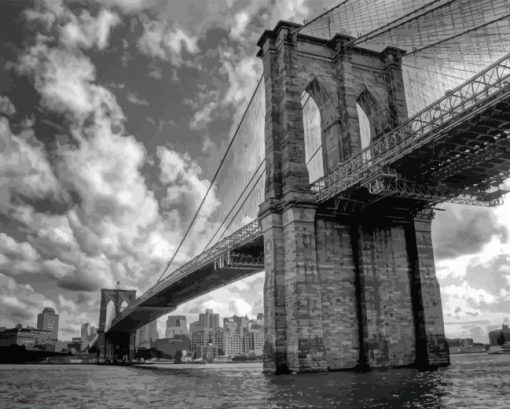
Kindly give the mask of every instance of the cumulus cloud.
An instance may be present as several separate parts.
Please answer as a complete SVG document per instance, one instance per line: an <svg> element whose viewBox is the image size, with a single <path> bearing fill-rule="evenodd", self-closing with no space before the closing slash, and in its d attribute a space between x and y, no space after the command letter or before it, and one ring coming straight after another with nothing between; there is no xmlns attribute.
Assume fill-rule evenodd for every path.
<svg viewBox="0 0 510 409"><path fill-rule="evenodd" d="M51 167L48 161L48 156L42 143L37 140L30 129L25 129L18 135L12 134L9 121L4 117L0 117L0 208L5 210L9 208L13 196L20 195L30 199L43 199L48 198L56 200L64 199L64 195Z"/></svg>
<svg viewBox="0 0 510 409"><path fill-rule="evenodd" d="M16 112L16 110L14 106L8 97L3 95L0 95L0 114L3 114L9 117L10 116L14 115Z"/></svg>
<svg viewBox="0 0 510 409"><path fill-rule="evenodd" d="M198 207L198 205L204 196L210 184L208 180L201 178L202 171L199 165L186 154L182 155L164 147L157 148L157 155L159 159L161 183L166 187L166 194L162 204L164 209L169 211L178 210L181 217L182 229L187 226ZM215 190L213 187L207 197L201 210L199 219L195 222L198 230L204 229L206 226L212 229L212 225L208 223L209 218L219 206L219 201L215 194Z"/></svg>
<svg viewBox="0 0 510 409"><path fill-rule="evenodd" d="M438 259L454 258L462 255L478 253L494 237L505 243L508 235L508 227L504 225L500 224L494 212L489 209L452 205L448 205L445 212L439 212L436 218L433 222L433 240L435 255Z"/></svg>
<svg viewBox="0 0 510 409"><path fill-rule="evenodd" d="M250 16L247 11L243 10L243 11L237 13L234 18L234 23L231 28L230 33L230 37L240 40L245 32L247 27L250 20Z"/></svg>
<svg viewBox="0 0 510 409"><path fill-rule="evenodd" d="M10 327L20 323L31 325L35 327L37 314L41 311L43 307L50 307L55 308L56 306L54 302L42 295L36 292L30 284L19 284L12 278L0 273L0 322L4 325Z"/></svg>
<svg viewBox="0 0 510 409"><path fill-rule="evenodd" d="M100 288L114 286L114 282L121 281L123 286L144 290L152 284L151 277L156 277L173 252L182 232L209 185L200 168L189 156L164 148L159 148L160 182L166 193L160 202L149 188L141 171L147 160L145 146L133 136L126 134L123 124L125 116L114 95L96 82L96 69L90 58L79 49L94 46L84 37L91 38L86 30L82 31L60 23L59 16L71 14L64 4L56 3L44 13L41 7L30 18L53 15L54 20L19 57L18 72L32 79L46 111L65 116L67 134L49 155L35 137L33 130L27 129L24 139L10 133L6 117L2 118L5 152L12 158L14 153L29 160L16 159L10 167L17 166L34 178L34 188L49 185L54 190L74 199L60 215L41 211L28 203L13 203L10 197L6 200L10 214L28 234L26 246L31 246L37 254L40 273L45 275L60 287L72 291L96 291ZM208 218L219 204L213 192L205 203L203 215L197 219L197 227L202 231L212 228ZM171 52L179 52L184 49L195 53L197 46L181 37L169 38L169 28L163 41ZM67 21L90 25L90 15L82 14ZM104 37L95 37L94 44L99 48L108 43L109 31L104 31ZM186 250L175 259L179 264L186 260ZM144 100L132 94L129 100L145 104ZM53 183L42 183L43 176ZM23 183L25 189L33 184ZM4 261L12 264L12 259Z"/></svg>
<svg viewBox="0 0 510 409"><path fill-rule="evenodd" d="M58 39L63 46L70 47L90 48L95 46L99 49L103 49L107 46L110 33L120 22L119 16L115 13L104 8L100 8L96 16L92 16L88 10L82 10L80 14L76 15L68 9L62 0L44 0L35 4L33 9L29 9L25 11L26 18L30 21L42 22L45 25L47 30L52 29L56 30L59 34Z"/></svg>
<svg viewBox="0 0 510 409"><path fill-rule="evenodd" d="M178 27L171 26L164 22L157 20L148 20L143 22L143 27L144 31L138 43L139 50L143 53L151 57L160 59L165 61L169 61L175 66L181 66L184 62L183 53L195 54L199 51L196 37L191 36L182 29Z"/></svg>
<svg viewBox="0 0 510 409"><path fill-rule="evenodd" d="M194 319L207 308L211 308L223 318L229 317L235 315L254 317L259 313L263 313L263 286L266 273L262 272L242 280L236 282L197 298L181 306L171 314L182 314L191 315Z"/></svg>
<svg viewBox="0 0 510 409"><path fill-rule="evenodd" d="M128 14L133 14L142 10L152 8L156 6L159 0L96 0L100 5L105 6L116 8L122 12Z"/></svg>
<svg viewBox="0 0 510 409"><path fill-rule="evenodd" d="M193 100L187 100L187 104L196 110L190 123L190 129L203 131L213 121L221 116L221 111L234 108L235 112L232 123L232 128L229 134L231 135L234 127L239 121L256 87L257 82L261 74L261 69L260 62L254 57L240 57L236 55L233 49L221 49L219 54L221 66L219 73L226 77L226 86L222 91L214 90L206 92L199 92Z"/></svg>
<svg viewBox="0 0 510 409"><path fill-rule="evenodd" d="M120 111L113 95L104 88L94 84L95 76L95 68L89 58L78 52L71 52L65 49L51 48L42 39L20 57L18 69L21 73L34 76L35 87L42 97L42 105L54 112L69 115L81 122L94 113L100 113L114 117L120 117Z"/></svg>
<svg viewBox="0 0 510 409"><path fill-rule="evenodd" d="M147 106L149 105L148 101L142 98L138 97L135 93L131 92L128 92L127 96L127 100L131 103L136 105Z"/></svg>
<svg viewBox="0 0 510 409"><path fill-rule="evenodd" d="M88 48L95 46L100 49L104 49L108 44L108 40L111 30L120 23L120 18L114 13L105 9L101 9L97 16L93 17L88 11L83 10L78 17L72 13L66 13L70 19L61 29L61 33L60 40L65 44L70 46Z"/></svg>
<svg viewBox="0 0 510 409"><path fill-rule="evenodd" d="M10 275L15 275L25 273L36 273L38 270L39 253L27 242L19 242L10 236L0 232L0 271Z"/></svg>

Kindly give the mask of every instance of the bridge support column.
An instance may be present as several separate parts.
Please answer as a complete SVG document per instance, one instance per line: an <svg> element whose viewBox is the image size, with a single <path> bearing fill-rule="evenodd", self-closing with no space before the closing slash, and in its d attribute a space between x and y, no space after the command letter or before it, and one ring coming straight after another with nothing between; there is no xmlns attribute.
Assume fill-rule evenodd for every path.
<svg viewBox="0 0 510 409"><path fill-rule="evenodd" d="M416 356L415 343L415 328L413 304L405 228L403 224L394 224L390 222L382 222L375 225L363 224L353 229L357 256L358 284L358 290L363 351L361 356L365 364L371 367L402 366L414 364Z"/></svg>
<svg viewBox="0 0 510 409"><path fill-rule="evenodd" d="M133 361L135 358L135 338L136 332L107 332L109 333L101 332L98 338L98 362L111 363L124 363Z"/></svg>
<svg viewBox="0 0 510 409"><path fill-rule="evenodd" d="M448 346L445 338L440 289L436 276L431 236L431 215L425 217L421 216L414 218L413 223L408 228L408 254L409 252L415 314L416 330L416 364L421 367L448 365L450 363Z"/></svg>
<svg viewBox="0 0 510 409"><path fill-rule="evenodd" d="M311 205L297 205L286 208L282 213L272 212L263 216L262 221L265 245L265 263L266 267L265 298L266 335L264 367L265 372L281 373L290 371L299 372L327 371L322 326L321 287L318 274L315 243L315 207Z"/></svg>

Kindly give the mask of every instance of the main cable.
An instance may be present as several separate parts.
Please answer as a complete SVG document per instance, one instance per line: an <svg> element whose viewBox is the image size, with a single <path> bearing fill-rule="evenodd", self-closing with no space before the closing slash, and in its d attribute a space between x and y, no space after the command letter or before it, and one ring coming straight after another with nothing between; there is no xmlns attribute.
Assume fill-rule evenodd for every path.
<svg viewBox="0 0 510 409"><path fill-rule="evenodd" d="M264 158L260 163L250 179L236 201L231 208L228 213L225 217L221 224L211 238L207 244L204 248L205 251L212 242L227 220L246 191L264 163L266 162ZM248 197L252 193L254 188L260 177L259 177L256 182L253 186L251 190L246 197ZM238 211L231 220L232 220L236 217L239 210L244 204L246 200L245 198ZM224 230L226 231L230 225Z"/></svg>
<svg viewBox="0 0 510 409"><path fill-rule="evenodd" d="M222 166L225 161L228 154L238 134L239 130L254 99L257 91L262 81L263 77L262 75L258 81L254 91L243 114L234 134L230 141L224 154L216 171L206 192L203 197L201 202L186 231L183 237L173 255L160 276L156 284L159 283L166 272L173 262L184 242L200 212L211 189L214 184Z"/></svg>

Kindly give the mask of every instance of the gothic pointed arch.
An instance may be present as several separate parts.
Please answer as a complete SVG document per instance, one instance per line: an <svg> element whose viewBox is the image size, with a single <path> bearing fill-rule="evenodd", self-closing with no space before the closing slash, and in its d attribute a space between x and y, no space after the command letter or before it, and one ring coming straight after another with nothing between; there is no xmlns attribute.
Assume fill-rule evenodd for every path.
<svg viewBox="0 0 510 409"><path fill-rule="evenodd" d="M328 80L314 75L308 75L305 81L305 85L302 94L303 121L305 138L305 158L309 174L310 183L329 173L340 160L340 150L338 146L339 121L339 115L337 107L332 96L324 84Z"/></svg>

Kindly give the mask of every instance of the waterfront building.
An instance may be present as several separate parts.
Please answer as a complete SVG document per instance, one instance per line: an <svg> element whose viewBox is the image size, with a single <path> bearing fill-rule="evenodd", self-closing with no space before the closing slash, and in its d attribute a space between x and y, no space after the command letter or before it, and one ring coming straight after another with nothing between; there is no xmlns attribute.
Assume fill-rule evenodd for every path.
<svg viewBox="0 0 510 409"><path fill-rule="evenodd" d="M159 337L157 329L157 319L148 324L143 326L137 330L135 338L135 346L138 348L147 348L147 349L151 348L151 342L156 341Z"/></svg>
<svg viewBox="0 0 510 409"><path fill-rule="evenodd" d="M501 330L494 330L489 332L489 335L490 345L502 345L506 342L510 342L510 329L508 325L503 324Z"/></svg>
<svg viewBox="0 0 510 409"><path fill-rule="evenodd" d="M189 330L190 334L191 334L198 331L203 330L203 329L198 321L197 321L190 323L190 328Z"/></svg>
<svg viewBox="0 0 510 409"><path fill-rule="evenodd" d="M214 343L216 346L218 350L217 354L219 355L217 356L224 356L225 354L225 329L221 328L218 328L214 333Z"/></svg>
<svg viewBox="0 0 510 409"><path fill-rule="evenodd" d="M81 335L82 343L85 344L91 341L97 333L97 328L91 325L87 322L88 323L83 324L81 328Z"/></svg>
<svg viewBox="0 0 510 409"><path fill-rule="evenodd" d="M209 344L214 344L214 335L212 331L204 330L200 330L192 332L191 337L191 349L196 355L200 355L197 357L201 357L201 347L211 345Z"/></svg>
<svg viewBox="0 0 510 409"><path fill-rule="evenodd" d="M156 348L160 352L162 357L170 359L175 359L176 355L179 351L182 353L182 356L186 356L191 349L191 341L187 335L181 335L177 334L174 338L168 338L158 339L152 343L152 347Z"/></svg>
<svg viewBox="0 0 510 409"><path fill-rule="evenodd" d="M45 307L42 312L38 314L37 321L37 329L46 331L50 331L54 340L58 340L58 335L59 315L55 313L54 309L49 307Z"/></svg>
<svg viewBox="0 0 510 409"><path fill-rule="evenodd" d="M236 320L235 322L233 318L224 318L223 323L223 327L225 331L234 332L235 332L238 330L238 326Z"/></svg>
<svg viewBox="0 0 510 409"><path fill-rule="evenodd" d="M259 331L251 331L244 334L243 339L243 353L248 354L253 354L259 356L263 354L264 340L264 333Z"/></svg>
<svg viewBox="0 0 510 409"><path fill-rule="evenodd" d="M225 356L232 357L240 355L243 353L243 346L242 337L239 332L233 332L233 333L225 331L224 340L224 352Z"/></svg>
<svg viewBox="0 0 510 409"><path fill-rule="evenodd" d="M195 358L202 358L207 360L210 361L216 357L218 356L218 348L217 346L213 344L208 344L210 345L201 345L198 349Z"/></svg>
<svg viewBox="0 0 510 409"><path fill-rule="evenodd" d="M256 319L258 324L263 327L264 325L264 314L262 313L258 313L257 315L257 319Z"/></svg>
<svg viewBox="0 0 510 409"><path fill-rule="evenodd" d="M168 316L167 321L165 333L165 338L173 338L177 335L188 335L188 330L186 317L181 315L176 315L174 316Z"/></svg>
<svg viewBox="0 0 510 409"><path fill-rule="evenodd" d="M246 329L247 330L249 326L249 320L247 316L242 317L240 316L234 315L234 316L230 318L235 322L236 322L238 329L241 332Z"/></svg>
<svg viewBox="0 0 510 409"><path fill-rule="evenodd" d="M32 349L39 347L42 349L49 345L55 344L54 334L52 331L32 328L23 328L20 323L14 328L0 332L0 346L7 346L16 345L25 346L26 349Z"/></svg>
<svg viewBox="0 0 510 409"><path fill-rule="evenodd" d="M215 330L220 327L219 322L220 324L220 319L219 314L215 314L212 309L206 309L205 313L203 313L199 314L199 321L198 321L201 328L207 330Z"/></svg>

